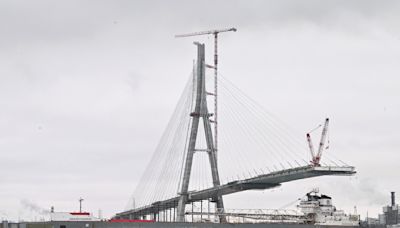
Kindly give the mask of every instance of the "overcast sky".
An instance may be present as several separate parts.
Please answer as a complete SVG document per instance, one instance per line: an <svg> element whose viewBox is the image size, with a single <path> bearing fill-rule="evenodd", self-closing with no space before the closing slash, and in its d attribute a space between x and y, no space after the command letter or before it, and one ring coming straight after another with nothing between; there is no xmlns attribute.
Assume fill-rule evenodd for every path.
<svg viewBox="0 0 400 228"><path fill-rule="evenodd" d="M210 54L212 38L175 39L174 34L235 26L239 32L221 35L220 44L220 72L258 102L300 132L307 132L327 116L331 118L331 141L335 156L357 167L358 173L355 177L323 177L290 183L272 191L247 192L225 197L227 208L278 208L296 199L315 186L332 197L336 206L350 212L357 205L359 213L376 215L389 201L389 191L398 191L400 196L399 167L400 153L400 63L400 1L322 1L318 0L250 1L192 1L70 0L66 1L42 0L36 1L0 0L0 216L15 219L33 217L23 202L30 202L46 209L53 205L59 211L78 210L78 197L85 197L84 208L96 214L100 208L104 216L110 216L123 210L150 158L165 127L188 77L196 51L191 43L195 40L204 41Z"/></svg>

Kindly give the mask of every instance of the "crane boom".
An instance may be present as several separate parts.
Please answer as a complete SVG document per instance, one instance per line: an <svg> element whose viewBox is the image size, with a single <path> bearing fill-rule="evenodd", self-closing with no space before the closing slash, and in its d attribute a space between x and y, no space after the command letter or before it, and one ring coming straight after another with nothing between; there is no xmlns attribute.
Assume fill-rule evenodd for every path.
<svg viewBox="0 0 400 228"><path fill-rule="evenodd" d="M307 138L308 144L310 151L312 159L313 158L315 157L314 147L313 146L310 134L308 132L306 136Z"/></svg>
<svg viewBox="0 0 400 228"><path fill-rule="evenodd" d="M315 155L315 160L319 165L319 162L321 158L324 147L324 146L326 139L328 128L329 122L329 118L326 118L324 126L322 132L320 143L318 150L318 152L316 156Z"/></svg>
<svg viewBox="0 0 400 228"><path fill-rule="evenodd" d="M197 32L185 34L175 35L176 38L185 37L195 36L202 35L213 34L217 34L223 32L227 32L232 31L236 32L238 30L235 28L230 28L226 29L216 30L212 30Z"/></svg>

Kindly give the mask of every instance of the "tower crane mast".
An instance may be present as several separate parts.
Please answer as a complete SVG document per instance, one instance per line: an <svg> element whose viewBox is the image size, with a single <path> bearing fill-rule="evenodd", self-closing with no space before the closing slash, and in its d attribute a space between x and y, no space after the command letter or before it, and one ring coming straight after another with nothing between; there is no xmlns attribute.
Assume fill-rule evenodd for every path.
<svg viewBox="0 0 400 228"><path fill-rule="evenodd" d="M175 35L175 38L181 38L194 36L205 35L211 35L211 33L214 37L214 65L212 66L208 65L206 66L214 69L214 92L213 94L209 93L209 95L213 95L214 97L214 121L213 119L214 127L214 145L215 155L217 159L218 145L218 80L217 82L218 76L217 78L218 72L218 34L221 33L226 32L230 32L232 31L236 33L237 29L232 27L232 28L223 29L215 30L211 30L198 32L190 33L185 34Z"/></svg>

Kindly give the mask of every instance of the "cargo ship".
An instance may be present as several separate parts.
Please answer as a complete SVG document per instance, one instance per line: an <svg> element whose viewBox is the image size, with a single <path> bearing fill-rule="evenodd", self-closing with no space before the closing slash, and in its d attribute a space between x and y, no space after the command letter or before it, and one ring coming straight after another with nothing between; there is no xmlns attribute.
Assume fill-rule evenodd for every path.
<svg viewBox="0 0 400 228"><path fill-rule="evenodd" d="M356 214L350 215L345 214L344 210L337 210L335 206L333 206L331 197L323 194L318 194L318 190L314 190L308 193L307 192L305 199L301 200L298 207L305 216L305 221L309 221L315 225L326 226L349 226L354 227L360 225L360 216Z"/></svg>

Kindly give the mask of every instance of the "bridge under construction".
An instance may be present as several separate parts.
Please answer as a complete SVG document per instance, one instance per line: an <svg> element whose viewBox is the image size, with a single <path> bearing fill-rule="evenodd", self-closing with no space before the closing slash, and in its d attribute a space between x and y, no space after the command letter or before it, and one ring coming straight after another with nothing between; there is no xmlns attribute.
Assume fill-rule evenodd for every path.
<svg viewBox="0 0 400 228"><path fill-rule="evenodd" d="M309 133L307 137L311 161L306 158L306 153L299 153L288 137L282 136L279 132L285 132L280 125L269 124L267 117L262 116L263 110L258 107L251 99L244 95L236 95L241 93L239 89L228 82L222 89L234 99L234 104L245 106L244 111L237 111L230 105L226 105L221 108L231 112L231 122L225 120L226 124L233 126L242 126L237 133L227 128L220 133L226 132L234 135L234 139L225 141L226 147L223 142L218 144L217 132L219 124L223 122L223 116L218 114L218 106L217 73L217 36L218 32L237 31L232 29L209 31L193 35L214 34L215 42L214 66L206 64L205 44L195 42L197 49L197 60L190 78L166 131L129 204L126 211L116 214L114 219L151 219L161 221L173 221L184 222L188 213L186 209L188 205L205 200L214 204L214 213L221 223L227 223L223 196L243 191L254 190L263 190L278 187L287 182L320 176L337 175L352 175L356 173L355 168L339 160L330 160L329 164L321 161L322 153L327 147L326 142L329 119L326 120L316 154ZM249 165L250 169L245 175L238 175L221 182L220 167L221 162L232 166L236 165L226 160L233 159L235 149L245 154L240 163L248 157L258 160L256 165ZM207 68L214 69L214 92L208 92L207 87ZM205 185L199 184L194 179L199 176L203 179L209 178L209 183ZM214 108L211 113L208 103L209 97L213 97ZM201 157L202 165L196 166L196 156ZM256 151L258 144L260 153L252 156L249 151ZM248 117L242 115L246 111L255 116ZM231 169L232 172L237 170L241 164ZM262 164L270 166L263 169ZM249 140L246 145L246 136Z"/></svg>
<svg viewBox="0 0 400 228"><path fill-rule="evenodd" d="M295 168L284 170L254 177L249 179L230 182L226 184L199 191L191 192L188 193L188 199L185 203L190 203L204 200L213 199L217 197L242 191L251 190L261 190L278 187L283 183L296 180L327 175L351 175L355 173L354 167L347 166L339 167L331 166L333 167L309 166ZM123 212L116 215L115 218L124 219L142 219L146 218L146 215L152 215L152 218L157 220L157 218L161 212L168 212L164 214L168 218L163 218L163 220L171 221L175 221L176 211L179 202L180 196L179 196L165 200L155 202L150 205L145 206ZM215 211L213 214L218 213L219 217L223 215L220 209L219 213Z"/></svg>

